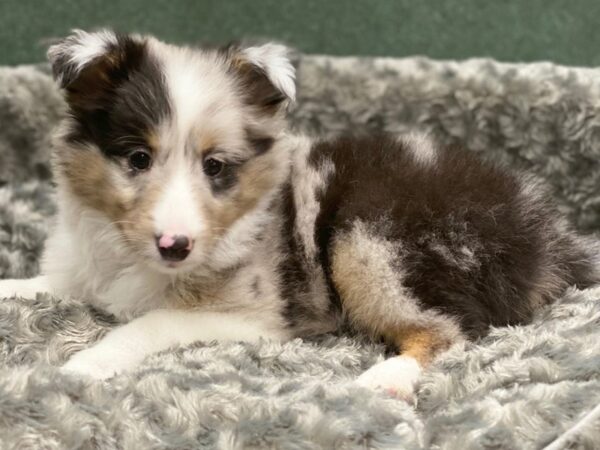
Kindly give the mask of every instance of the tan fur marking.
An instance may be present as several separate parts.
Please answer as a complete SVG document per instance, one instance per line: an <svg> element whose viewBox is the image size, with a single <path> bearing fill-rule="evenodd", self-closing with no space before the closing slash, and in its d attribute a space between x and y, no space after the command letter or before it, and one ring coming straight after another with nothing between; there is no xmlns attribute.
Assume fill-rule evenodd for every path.
<svg viewBox="0 0 600 450"><path fill-rule="evenodd" d="M255 207L258 202L267 192L273 188L277 181L274 177L274 163L270 154L263 157L259 157L249 161L242 167L238 175L238 181L235 192L232 197L224 200L216 200L205 205L207 211L205 215L210 221L211 228L214 234L213 237L218 238L239 218Z"/></svg>
<svg viewBox="0 0 600 450"><path fill-rule="evenodd" d="M203 156L214 149L218 143L218 136L212 133L208 132L201 133L196 142L197 146L196 147L199 151L199 155Z"/></svg>
<svg viewBox="0 0 600 450"><path fill-rule="evenodd" d="M68 182L71 189L76 195L84 200L86 204L104 213L113 220L119 220L123 213L128 207L129 199L115 187L114 182L111 178L110 170L105 159L99 152L89 149L78 149L77 153L62 157L59 169ZM71 149L66 149L66 154Z"/></svg>
<svg viewBox="0 0 600 450"><path fill-rule="evenodd" d="M162 182L157 181L143 184L139 195L135 195L136 190L124 174L122 168L107 160L98 150L90 148L85 149L80 148L75 151L70 148L66 147L58 150L59 161L57 165L59 172L65 179L72 192L86 205L104 214L119 229L125 234L123 243L133 249L143 251L153 239L154 229L151 213L163 188Z"/></svg>
<svg viewBox="0 0 600 450"><path fill-rule="evenodd" d="M134 247L145 247L146 243L152 240L154 232L154 226L152 212L158 199L162 193L164 188L161 183L155 182L144 187L142 194L138 196L135 207L123 212L119 222L115 224L126 233L129 238L129 243Z"/></svg>
<svg viewBox="0 0 600 450"><path fill-rule="evenodd" d="M395 258L393 246L386 241L370 236L364 225L358 224L347 234L337 238L334 243L332 255L332 278L342 300L345 311L351 321L361 328L373 335L381 335L383 331L395 327L398 319L397 309L408 309L408 315L413 315L418 312L414 301L401 283L401 276L391 263Z"/></svg>
<svg viewBox="0 0 600 450"><path fill-rule="evenodd" d="M391 336L387 336L388 341L392 342L401 353L403 355L411 356L417 360L421 366L425 366L431 362L436 354L449 348L452 343L445 339L433 329L419 328L409 328L401 328L396 331Z"/></svg>
<svg viewBox="0 0 600 450"><path fill-rule="evenodd" d="M145 132L145 138L146 142L148 145L152 150L154 154L154 158L156 158L156 154L160 151L161 147L160 142L160 138L156 129L150 129Z"/></svg>
<svg viewBox="0 0 600 450"><path fill-rule="evenodd" d="M333 245L332 260L332 278L340 296L345 314L356 327L375 337L382 337L404 354L413 357L422 365L428 364L438 352L445 350L453 343L451 339L460 334L451 322L445 334L435 327L443 321L439 316L420 310L418 303L402 284L403 275L398 267L399 250L396 245L374 235L361 223L357 223L350 232L337 238Z"/></svg>

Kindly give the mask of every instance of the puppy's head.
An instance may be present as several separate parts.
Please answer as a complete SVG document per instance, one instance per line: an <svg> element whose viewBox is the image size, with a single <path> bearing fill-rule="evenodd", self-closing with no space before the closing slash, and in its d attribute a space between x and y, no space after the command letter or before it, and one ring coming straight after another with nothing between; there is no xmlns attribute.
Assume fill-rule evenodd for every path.
<svg viewBox="0 0 600 450"><path fill-rule="evenodd" d="M49 49L48 54L56 80L64 90L69 112L55 149L55 164L58 182L84 206L102 214L118 231L122 239L114 244L124 246L149 264L165 272L187 271L203 265L227 265L227 258L252 237L267 212L268 201L286 174L288 156L280 143L285 127L285 107L295 96L294 71L283 46L272 44L257 47L208 50L170 46L150 37L119 35L109 31L90 33L78 31Z"/></svg>

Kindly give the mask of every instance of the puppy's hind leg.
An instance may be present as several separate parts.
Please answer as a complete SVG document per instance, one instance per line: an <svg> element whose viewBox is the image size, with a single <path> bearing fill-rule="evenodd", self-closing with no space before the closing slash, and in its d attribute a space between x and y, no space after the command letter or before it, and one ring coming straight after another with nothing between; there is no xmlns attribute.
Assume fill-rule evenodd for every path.
<svg viewBox="0 0 600 450"><path fill-rule="evenodd" d="M399 356L388 359L370 368L356 380L361 385L376 389L381 389L413 403L415 389L421 372L438 354L463 338L458 326L451 318L429 310L423 310L409 290L402 285L403 275L400 244L392 242L378 235L361 222L357 222L349 231L339 235L334 240L330 251L332 280L340 296L342 307L349 321L357 328L374 337L382 337L399 352Z"/></svg>
<svg viewBox="0 0 600 450"><path fill-rule="evenodd" d="M31 299L34 299L38 293L50 293L51 289L47 277L43 276L38 276L38 277L27 279L10 279L0 280L0 300L7 298L16 297Z"/></svg>

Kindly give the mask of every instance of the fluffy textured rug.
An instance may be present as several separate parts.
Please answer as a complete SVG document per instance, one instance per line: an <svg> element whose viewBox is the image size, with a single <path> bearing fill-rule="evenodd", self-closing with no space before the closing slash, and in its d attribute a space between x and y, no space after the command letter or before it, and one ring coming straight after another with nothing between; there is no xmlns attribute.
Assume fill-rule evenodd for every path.
<svg viewBox="0 0 600 450"><path fill-rule="evenodd" d="M329 336L313 342L292 341L282 346L265 342L259 345L199 343L150 357L137 371L102 383L65 376L56 369L71 353L92 343L115 324L112 318L78 303L40 296L36 300L0 299L0 448L286 448L537 449L556 441L554 448L599 448L600 421L591 410L600 402L600 287L584 291L571 290L529 326L494 329L486 339L449 351L426 373L420 387L417 410L394 399L356 387L350 380L382 357L383 348L349 337ZM440 62L417 58L397 60L306 56L299 59L299 101L292 113L293 126L312 133L333 134L345 130L427 131L442 143L465 145L478 153L535 172L549 181L562 208L583 232L598 232L600 222L600 71L559 67L550 64L510 65L490 61ZM55 211L48 166L49 132L62 113L64 106L44 66L0 69L0 277L34 276L49 221Z"/></svg>

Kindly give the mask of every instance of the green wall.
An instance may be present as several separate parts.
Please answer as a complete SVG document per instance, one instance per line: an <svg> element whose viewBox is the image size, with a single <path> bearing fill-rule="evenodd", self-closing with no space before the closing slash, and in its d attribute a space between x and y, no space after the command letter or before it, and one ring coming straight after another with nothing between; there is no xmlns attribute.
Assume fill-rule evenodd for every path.
<svg viewBox="0 0 600 450"><path fill-rule="evenodd" d="M421 54L439 58L464 58L476 56L491 56L504 61L549 60L565 64L591 66L600 65L600 0L379 0L237 0L233 1L217 0L52 0L0 0L0 65L39 62L44 58L44 47L50 38L64 35L72 28L114 27L122 31L137 31L151 33L164 39L179 42L224 42L244 36L282 40L306 52L343 55L354 54L401 56Z"/></svg>

